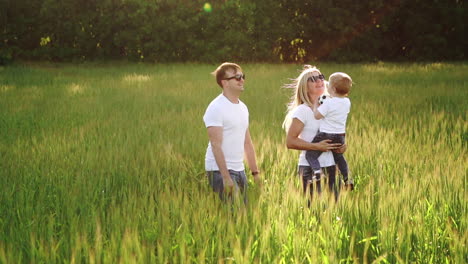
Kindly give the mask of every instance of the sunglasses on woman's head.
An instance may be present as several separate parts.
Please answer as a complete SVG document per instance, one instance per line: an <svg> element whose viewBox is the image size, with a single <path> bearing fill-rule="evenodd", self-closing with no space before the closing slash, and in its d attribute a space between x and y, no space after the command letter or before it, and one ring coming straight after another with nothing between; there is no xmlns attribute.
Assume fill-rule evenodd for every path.
<svg viewBox="0 0 468 264"><path fill-rule="evenodd" d="M241 81L239 80L244 79L245 81L245 76L246 78L245 74L237 74L234 76L230 77L223 79L225 80L227 80L236 79L237 81Z"/></svg>
<svg viewBox="0 0 468 264"><path fill-rule="evenodd" d="M308 81L317 82L319 80L323 80L321 81L325 80L325 76L322 74L321 74L317 76L312 76L307 79Z"/></svg>

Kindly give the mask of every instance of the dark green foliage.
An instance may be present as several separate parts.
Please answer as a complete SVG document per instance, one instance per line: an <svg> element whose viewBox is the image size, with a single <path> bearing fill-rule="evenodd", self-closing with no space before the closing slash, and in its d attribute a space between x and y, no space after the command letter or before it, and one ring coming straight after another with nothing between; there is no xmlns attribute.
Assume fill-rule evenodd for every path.
<svg viewBox="0 0 468 264"><path fill-rule="evenodd" d="M15 59L43 59L57 61L76 61L102 59L159 62L184 62L188 61L211 62L229 60L237 61L292 62L304 62L320 60L345 61L366 61L389 60L403 61L466 60L465 50L468 45L465 36L466 8L463 1L455 0L385 0L367 1L335 0L259 0L255 1L239 0L211 0L212 12L206 12L203 8L206 0L85 0L81 1L63 0L28 1L24 0L0 0L0 29L2 33L0 41L0 64L5 64Z"/></svg>

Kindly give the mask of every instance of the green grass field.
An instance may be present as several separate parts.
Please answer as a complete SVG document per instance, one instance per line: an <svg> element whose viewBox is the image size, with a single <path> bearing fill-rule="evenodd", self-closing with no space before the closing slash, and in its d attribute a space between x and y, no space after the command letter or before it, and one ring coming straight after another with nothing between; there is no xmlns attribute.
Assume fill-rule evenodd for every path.
<svg viewBox="0 0 468 264"><path fill-rule="evenodd" d="M285 133L281 128L291 91L281 87L299 73L300 65L272 65L256 64L242 65L247 76L246 89L241 98L249 107L251 133L265 182L262 189L249 183L249 205L232 207L220 202L210 189L204 174L204 156L208 140L202 117L209 102L221 92L210 73L218 65L182 64L155 65L135 64L21 64L0 69L0 263L464 263L468 261L467 240L467 149L468 133L467 112L468 92L466 63L400 64L318 64L326 77L335 71L348 72L355 83L351 94L352 108L348 121L346 157L356 184L355 192L343 192L337 205L326 192L307 209L295 171L299 152L285 147Z"/></svg>

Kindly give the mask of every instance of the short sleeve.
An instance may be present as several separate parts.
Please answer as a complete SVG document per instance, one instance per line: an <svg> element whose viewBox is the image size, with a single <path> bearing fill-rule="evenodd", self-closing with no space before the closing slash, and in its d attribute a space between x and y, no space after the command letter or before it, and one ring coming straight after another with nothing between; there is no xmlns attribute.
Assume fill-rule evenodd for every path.
<svg viewBox="0 0 468 264"><path fill-rule="evenodd" d="M324 100L323 104L318 107L317 109L320 114L322 114L322 116L326 116L328 114L330 107L331 100Z"/></svg>
<svg viewBox="0 0 468 264"><path fill-rule="evenodd" d="M220 111L216 105L210 104L207 109L203 117L203 118L205 125L207 128L213 126L223 126L222 115L222 111Z"/></svg>
<svg viewBox="0 0 468 264"><path fill-rule="evenodd" d="M296 118L302 122L304 124L305 124L307 119L307 115L310 115L307 110L308 107L304 105L299 105L294 111L291 116L292 119Z"/></svg>

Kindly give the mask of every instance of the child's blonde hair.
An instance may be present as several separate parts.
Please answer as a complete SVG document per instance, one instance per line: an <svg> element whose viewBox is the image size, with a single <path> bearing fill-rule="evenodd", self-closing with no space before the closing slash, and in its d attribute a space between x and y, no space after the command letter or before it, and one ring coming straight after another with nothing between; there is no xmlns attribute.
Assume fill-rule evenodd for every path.
<svg viewBox="0 0 468 264"><path fill-rule="evenodd" d="M352 81L351 77L347 74L342 72L337 72L330 75L329 80L329 85L330 87L335 89L336 93L340 94L341 95L348 95L350 92L352 85Z"/></svg>

